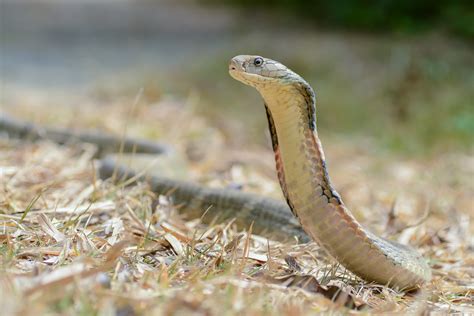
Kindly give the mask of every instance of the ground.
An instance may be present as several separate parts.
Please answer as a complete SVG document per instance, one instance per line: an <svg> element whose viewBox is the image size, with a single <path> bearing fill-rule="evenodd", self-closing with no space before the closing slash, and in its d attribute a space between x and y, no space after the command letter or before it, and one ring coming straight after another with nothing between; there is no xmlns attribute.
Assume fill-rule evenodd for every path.
<svg viewBox="0 0 474 316"><path fill-rule="evenodd" d="M238 228L231 222L206 225L177 212L169 199L151 193L145 182L135 187L98 179L95 174L94 146L88 145L61 146L45 141L33 143L3 138L0 147L1 196L0 232L2 273L0 281L2 292L0 300L4 314L46 313L51 314L180 314L280 314L303 315L318 312L354 313L363 312L472 312L474 271L472 230L474 162L471 154L447 153L428 158L411 158L375 150L369 139L347 141L337 136L324 139L332 180L356 217L365 225L379 234L416 247L428 261L433 271L433 280L418 294L404 294L381 286L365 284L333 263L315 243L301 244L292 239L280 243L251 233L251 227ZM268 146L256 146L246 149L228 147L218 129L211 129L208 122L184 102L164 100L152 105L119 105L82 108L73 119L85 128L102 116L99 127L117 134L145 135L158 119L166 140L172 140L188 165L184 178L214 186L239 185L244 190L282 198L273 171L272 153ZM34 114L37 121L47 124L49 119L41 107L18 107L11 111L17 116L27 117ZM173 123L159 118L177 116L188 123L186 131L175 128ZM68 108L55 113L65 120L57 124L66 124ZM209 150L198 150L205 140Z"/></svg>

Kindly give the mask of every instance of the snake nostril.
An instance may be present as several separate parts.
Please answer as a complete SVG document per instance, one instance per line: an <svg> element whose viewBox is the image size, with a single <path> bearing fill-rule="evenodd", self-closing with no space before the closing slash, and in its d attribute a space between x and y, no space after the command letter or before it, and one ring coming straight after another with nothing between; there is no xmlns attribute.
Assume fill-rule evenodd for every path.
<svg viewBox="0 0 474 316"><path fill-rule="evenodd" d="M239 61L234 58L233 57L230 61L229 66L229 70L236 71L241 68L240 67Z"/></svg>

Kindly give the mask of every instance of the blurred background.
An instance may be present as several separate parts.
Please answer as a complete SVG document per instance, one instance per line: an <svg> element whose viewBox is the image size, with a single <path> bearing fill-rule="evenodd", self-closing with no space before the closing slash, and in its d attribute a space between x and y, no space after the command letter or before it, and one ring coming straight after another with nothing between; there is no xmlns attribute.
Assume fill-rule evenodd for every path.
<svg viewBox="0 0 474 316"><path fill-rule="evenodd" d="M239 0L211 1L119 0L72 1L62 0L1 0L1 105L5 112L29 120L72 126L83 125L75 121L86 111L97 119L84 120L86 127L103 128L101 120L115 110L106 106L117 103L132 105L138 96L142 107L152 106L165 100L177 108L186 107L206 119L206 125L219 130L226 142L238 146L244 144L269 144L262 102L256 92L231 79L227 72L227 61L236 54L257 54L279 60L303 76L314 88L318 97L318 118L320 133L331 140L343 139L350 142L362 139L374 144L375 150L426 155L454 150L463 152L472 151L474 128L474 14L472 1L425 1L393 0L369 1L343 0L331 1ZM159 131L162 120L183 126L179 116L170 114L166 117L156 115L156 131L144 132L145 137L157 138L166 137Z"/></svg>

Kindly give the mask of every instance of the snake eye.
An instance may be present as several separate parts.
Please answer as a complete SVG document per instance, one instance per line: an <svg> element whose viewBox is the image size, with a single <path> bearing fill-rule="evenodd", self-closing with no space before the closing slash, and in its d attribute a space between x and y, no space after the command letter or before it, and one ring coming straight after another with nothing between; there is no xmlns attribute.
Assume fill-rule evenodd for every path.
<svg viewBox="0 0 474 316"><path fill-rule="evenodd" d="M259 57L256 57L254 60L254 65L257 66L261 66L263 63L263 58Z"/></svg>

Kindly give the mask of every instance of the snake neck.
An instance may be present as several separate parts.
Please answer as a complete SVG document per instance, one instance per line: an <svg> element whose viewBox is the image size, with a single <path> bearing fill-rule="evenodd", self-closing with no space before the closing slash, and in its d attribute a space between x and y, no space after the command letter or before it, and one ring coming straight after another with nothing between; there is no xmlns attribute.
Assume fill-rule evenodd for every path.
<svg viewBox="0 0 474 316"><path fill-rule="evenodd" d="M316 128L314 94L309 86L304 89L292 86L285 86L275 90L260 91L264 98L275 157L278 177L283 193L292 211L298 216L299 210L297 206L307 204L297 197L306 196L314 199L315 195L325 195L330 203L338 205L342 204L341 198L331 185L326 166L324 152Z"/></svg>

